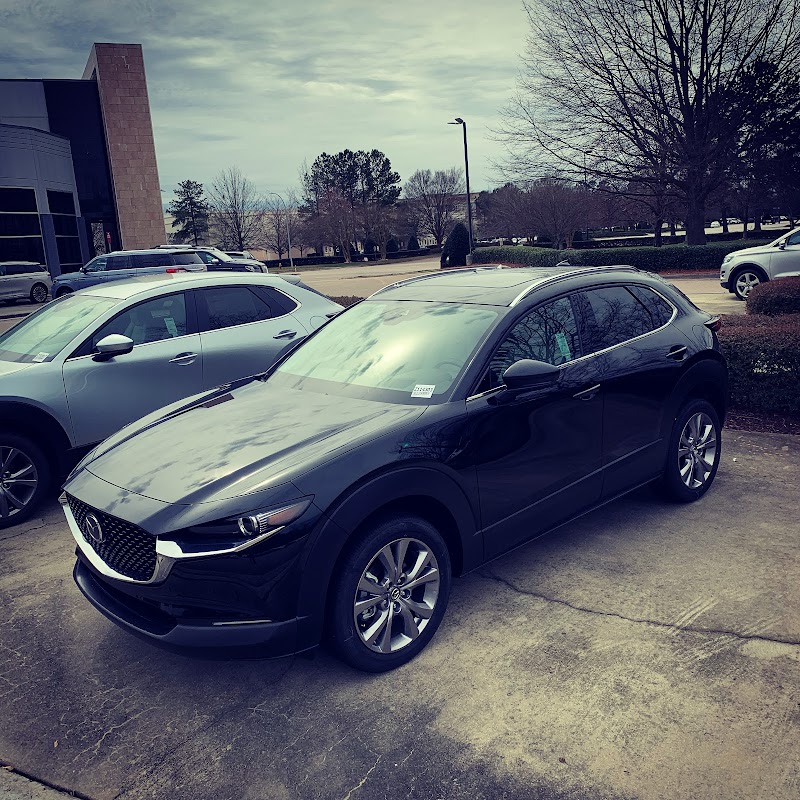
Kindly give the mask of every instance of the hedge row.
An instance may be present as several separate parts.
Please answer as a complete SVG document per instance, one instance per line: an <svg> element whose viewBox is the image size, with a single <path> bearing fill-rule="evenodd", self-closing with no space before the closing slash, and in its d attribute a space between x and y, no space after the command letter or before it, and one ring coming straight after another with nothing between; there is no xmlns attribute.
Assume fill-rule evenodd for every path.
<svg viewBox="0 0 800 800"><path fill-rule="evenodd" d="M732 407L757 413L800 414L800 313L777 316L749 314L726 316L719 334L720 345L728 363L730 402Z"/></svg>
<svg viewBox="0 0 800 800"><path fill-rule="evenodd" d="M718 271L726 255L737 250L768 243L767 241L739 241L733 242L719 242L698 246L675 245L668 247L628 247L593 250L577 250L559 251L545 248L527 247L500 247L480 248L473 253L474 263L509 263L537 267L551 267L562 261L566 261L575 266L595 266L628 265L644 270L663 273L686 271Z"/></svg>
<svg viewBox="0 0 800 800"><path fill-rule="evenodd" d="M747 314L775 316L800 313L800 277L790 277L764 283L757 286L749 293L747 300Z"/></svg>

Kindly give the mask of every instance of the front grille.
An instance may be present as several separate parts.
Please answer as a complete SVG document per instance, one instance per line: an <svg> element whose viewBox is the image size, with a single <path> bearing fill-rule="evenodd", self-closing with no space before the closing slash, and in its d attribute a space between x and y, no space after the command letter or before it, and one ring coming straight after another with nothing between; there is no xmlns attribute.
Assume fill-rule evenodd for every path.
<svg viewBox="0 0 800 800"><path fill-rule="evenodd" d="M131 579L141 581L147 581L153 576L156 565L155 539L136 526L91 507L74 497L67 494L68 504L74 516L83 538L109 567ZM90 513L95 517L102 531L102 542L97 542L86 532L92 525L87 525L86 520Z"/></svg>

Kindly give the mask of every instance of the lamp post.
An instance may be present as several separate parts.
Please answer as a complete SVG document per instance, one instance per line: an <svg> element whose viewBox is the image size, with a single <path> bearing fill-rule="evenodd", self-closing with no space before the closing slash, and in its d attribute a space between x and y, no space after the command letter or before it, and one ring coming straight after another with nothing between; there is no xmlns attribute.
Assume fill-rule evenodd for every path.
<svg viewBox="0 0 800 800"><path fill-rule="evenodd" d="M291 252L292 245L291 244L291 240L289 220L289 214L287 206L281 195L275 192L269 192L266 194L276 196L282 203L286 216L286 225L287 239L288 253L290 264L290 269L294 270L293 260Z"/></svg>
<svg viewBox="0 0 800 800"><path fill-rule="evenodd" d="M469 253L467 256L467 264L472 265L473 239L473 231L470 188L469 179L468 150L467 141L467 124L462 118L458 117L454 121L447 123L449 124L462 126L463 130L464 153L466 182L466 192L468 221Z"/></svg>

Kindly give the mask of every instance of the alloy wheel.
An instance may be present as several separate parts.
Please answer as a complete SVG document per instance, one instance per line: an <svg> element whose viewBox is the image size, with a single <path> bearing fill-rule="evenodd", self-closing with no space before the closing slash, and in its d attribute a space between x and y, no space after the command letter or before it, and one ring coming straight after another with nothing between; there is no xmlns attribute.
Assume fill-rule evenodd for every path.
<svg viewBox="0 0 800 800"><path fill-rule="evenodd" d="M18 515L27 505L35 494L39 481L38 472L32 459L22 451L17 448L8 446L0 446L0 518L8 518Z"/></svg>
<svg viewBox="0 0 800 800"><path fill-rule="evenodd" d="M746 299L748 296L751 290L761 282L759 276L755 273L751 271L745 271L738 275L735 282L735 288L737 293L741 298Z"/></svg>
<svg viewBox="0 0 800 800"><path fill-rule="evenodd" d="M689 417L680 436L678 448L678 467L682 481L689 489L696 489L704 485L714 466L717 449L717 439L713 422L709 416L701 411Z"/></svg>
<svg viewBox="0 0 800 800"><path fill-rule="evenodd" d="M356 629L363 643L374 652L386 654L398 651L413 642L428 625L435 609L440 587L440 574L437 560L431 549L421 541L413 538L400 538L382 547L370 561L360 577L354 599L353 613Z"/></svg>
<svg viewBox="0 0 800 800"><path fill-rule="evenodd" d="M32 295L32 299L37 303L43 303L46 301L48 293L47 288L43 285L39 284L34 286L31 293Z"/></svg>

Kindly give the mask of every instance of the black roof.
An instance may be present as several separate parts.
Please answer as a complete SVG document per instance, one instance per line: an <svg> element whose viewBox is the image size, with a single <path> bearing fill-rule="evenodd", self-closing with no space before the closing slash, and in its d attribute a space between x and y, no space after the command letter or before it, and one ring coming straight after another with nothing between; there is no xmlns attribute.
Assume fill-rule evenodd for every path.
<svg viewBox="0 0 800 800"><path fill-rule="evenodd" d="M586 274L607 273L612 274L638 272L634 267L633 266L583 267L571 266L544 268L512 268L500 266L479 267L432 273L392 284L371 295L383 299L470 303L508 307L541 285Z"/></svg>

